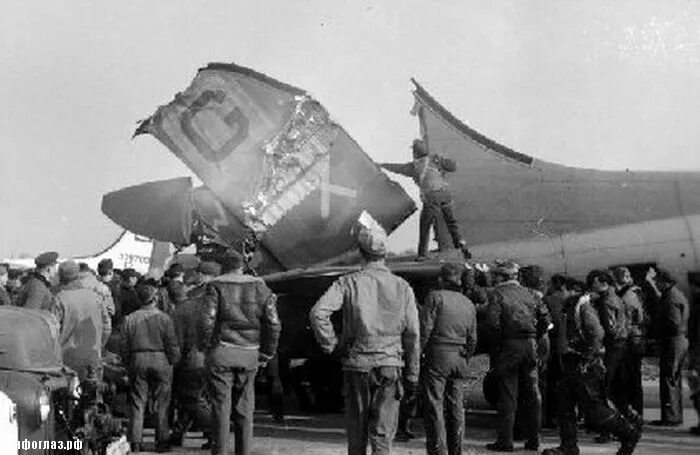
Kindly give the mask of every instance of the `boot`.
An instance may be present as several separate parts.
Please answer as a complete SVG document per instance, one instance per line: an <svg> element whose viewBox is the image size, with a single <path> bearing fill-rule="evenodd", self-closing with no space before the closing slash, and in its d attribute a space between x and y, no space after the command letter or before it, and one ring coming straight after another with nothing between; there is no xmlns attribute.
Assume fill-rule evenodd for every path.
<svg viewBox="0 0 700 455"><path fill-rule="evenodd" d="M614 417L611 428L610 429L612 434L616 436L621 442L621 446L618 450L617 455L631 455L633 452L640 438L641 438L643 422L638 413L630 407L628 410L629 419L626 419L619 414Z"/></svg>
<svg viewBox="0 0 700 455"><path fill-rule="evenodd" d="M546 449L542 451L541 455L580 455L579 447L575 447L566 449L561 446L558 447Z"/></svg>

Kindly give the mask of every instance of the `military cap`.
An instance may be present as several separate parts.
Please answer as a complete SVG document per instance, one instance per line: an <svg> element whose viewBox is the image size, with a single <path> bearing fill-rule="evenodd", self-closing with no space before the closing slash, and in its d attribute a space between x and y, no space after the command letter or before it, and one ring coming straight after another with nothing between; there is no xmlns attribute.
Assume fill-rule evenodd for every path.
<svg viewBox="0 0 700 455"><path fill-rule="evenodd" d="M512 276L510 275L518 275L519 267L517 263L511 260L496 260L491 270L491 271L496 274Z"/></svg>
<svg viewBox="0 0 700 455"><path fill-rule="evenodd" d="M127 268L122 271L121 275L123 279L127 280L132 277L139 277L139 273L137 272L132 268Z"/></svg>
<svg viewBox="0 0 700 455"><path fill-rule="evenodd" d="M218 263L211 261L204 261L199 264L198 269L199 272L205 275L213 276L217 276L221 274L221 267Z"/></svg>
<svg viewBox="0 0 700 455"><path fill-rule="evenodd" d="M79 277L80 269L79 265L75 261L70 260L60 263L58 270L61 281L66 282L74 281Z"/></svg>
<svg viewBox="0 0 700 455"><path fill-rule="evenodd" d="M382 256L386 255L387 249L387 236L383 229L379 226L362 226L359 230L357 236L358 247L365 252L377 256Z"/></svg>
<svg viewBox="0 0 700 455"><path fill-rule="evenodd" d="M59 256L57 252L44 252L35 258L35 265L40 268L56 264Z"/></svg>

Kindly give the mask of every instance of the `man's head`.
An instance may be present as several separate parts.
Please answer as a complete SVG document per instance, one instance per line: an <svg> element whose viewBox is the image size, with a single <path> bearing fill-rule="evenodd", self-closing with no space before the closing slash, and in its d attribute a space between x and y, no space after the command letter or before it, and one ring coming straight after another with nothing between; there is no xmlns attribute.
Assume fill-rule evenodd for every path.
<svg viewBox="0 0 700 455"><path fill-rule="evenodd" d="M147 305L155 301L158 294L159 282L153 278L146 278L140 280L136 287L137 295L142 305Z"/></svg>
<svg viewBox="0 0 700 455"><path fill-rule="evenodd" d="M458 287L461 286L461 279L464 268L460 264L452 263L446 263L441 267L440 274L440 279L444 286L454 286Z"/></svg>
<svg viewBox="0 0 700 455"><path fill-rule="evenodd" d="M359 250L363 259L368 262L383 260L386 256L387 252L387 235L383 228L375 222L364 224L360 224L358 229L356 238Z"/></svg>
<svg viewBox="0 0 700 455"><path fill-rule="evenodd" d="M3 263L4 264L0 264L0 286L4 287L7 283L9 278L8 274L9 270L9 266L8 265Z"/></svg>
<svg viewBox="0 0 700 455"><path fill-rule="evenodd" d="M587 286L591 291L599 294L607 291L612 286L614 286L614 280L610 273L605 270L596 269L592 271L587 275L586 282Z"/></svg>
<svg viewBox="0 0 700 455"><path fill-rule="evenodd" d="M111 281L113 277L114 273L113 263L111 259L107 258L108 259L103 259L98 263L97 270L99 276L102 281L107 282Z"/></svg>
<svg viewBox="0 0 700 455"><path fill-rule="evenodd" d="M656 272L654 280L658 289L663 292L669 289L674 286L677 282L675 278L668 270L659 268Z"/></svg>
<svg viewBox="0 0 700 455"><path fill-rule="evenodd" d="M518 264L511 260L497 260L491 269L492 275L496 284L506 281L513 280L517 280L518 276L519 268Z"/></svg>
<svg viewBox="0 0 700 455"><path fill-rule="evenodd" d="M615 279L616 285L620 287L628 286L633 284L633 279L631 274L628 268L623 266L619 266L621 267L616 267L613 271L613 275Z"/></svg>
<svg viewBox="0 0 700 455"><path fill-rule="evenodd" d="M563 291L567 285L567 281L569 280L569 277L563 274L554 274L550 279L550 289L553 291L559 291L559 292Z"/></svg>
<svg viewBox="0 0 700 455"><path fill-rule="evenodd" d="M412 150L413 158L418 159L428 155L428 149L425 143L422 139L415 139L412 144Z"/></svg>
<svg viewBox="0 0 700 455"><path fill-rule="evenodd" d="M181 263L176 263L171 265L165 273L165 277L172 281L184 282L185 270Z"/></svg>
<svg viewBox="0 0 700 455"><path fill-rule="evenodd" d="M135 287L139 279L139 274L132 268L127 268L122 271L123 284L129 287Z"/></svg>
<svg viewBox="0 0 700 455"><path fill-rule="evenodd" d="M532 289L539 291L544 292L545 288L544 271L542 267L538 265L528 265L521 268L519 276L521 284L526 287Z"/></svg>
<svg viewBox="0 0 700 455"><path fill-rule="evenodd" d="M242 273L245 267L246 261L244 255L238 251L234 249L229 249L221 260L221 268L223 273Z"/></svg>
<svg viewBox="0 0 700 455"><path fill-rule="evenodd" d="M57 271L58 257L58 253L54 252L46 252L41 254L35 258L35 272L43 276L48 280L51 281L55 278Z"/></svg>
<svg viewBox="0 0 700 455"><path fill-rule="evenodd" d="M77 280L80 275L80 268L78 264L71 260L62 262L59 266L58 271L60 282L65 285Z"/></svg>
<svg viewBox="0 0 700 455"><path fill-rule="evenodd" d="M221 267L218 263L211 261L204 261L199 264L198 268L199 274L200 272L201 281L205 283L210 281L221 274Z"/></svg>

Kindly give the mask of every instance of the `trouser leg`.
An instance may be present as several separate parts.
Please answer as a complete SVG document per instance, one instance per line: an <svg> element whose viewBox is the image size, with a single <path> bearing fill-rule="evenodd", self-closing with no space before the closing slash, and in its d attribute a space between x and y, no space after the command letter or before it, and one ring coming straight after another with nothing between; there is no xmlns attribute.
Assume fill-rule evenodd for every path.
<svg viewBox="0 0 700 455"><path fill-rule="evenodd" d="M606 396L613 402L619 411L625 413L627 409L627 402L628 384L625 384L626 380L624 375L626 362L628 361L627 354L627 340L611 343L606 346L605 359L606 376L605 381Z"/></svg>
<svg viewBox="0 0 700 455"><path fill-rule="evenodd" d="M157 445L163 445L168 443L169 439L169 408L171 395L172 373L172 367L168 364L165 357L160 365L154 365L152 371L153 382L155 383L154 400L154 405L156 413L156 441Z"/></svg>
<svg viewBox="0 0 700 455"><path fill-rule="evenodd" d="M507 445L513 445L513 429L515 418L516 407L518 396L518 376L517 371L513 371L506 374L499 374L497 378L499 395L498 404L499 423L498 432L498 440Z"/></svg>
<svg viewBox="0 0 700 455"><path fill-rule="evenodd" d="M423 200L423 206L420 213L419 226L419 235L418 250L417 252L418 256L426 256L428 251L430 230L434 222L436 208L434 204L427 200Z"/></svg>
<svg viewBox="0 0 700 455"><path fill-rule="evenodd" d="M528 366L524 364L520 372L522 388L519 392L524 396L522 401L524 405L523 414L523 431L525 438L529 441L539 441L539 435L541 424L541 410L542 404L538 381L538 371L536 365Z"/></svg>
<svg viewBox="0 0 700 455"><path fill-rule="evenodd" d="M136 368L132 363L132 373L130 376L130 384L129 399L130 409L129 432L129 441L133 444L140 444L142 440L143 424L146 404L148 397L148 383L145 369Z"/></svg>
<svg viewBox="0 0 700 455"><path fill-rule="evenodd" d="M447 383L445 398L445 412L448 455L462 455L462 445L464 429L464 392L465 380L461 379L449 379Z"/></svg>
<svg viewBox="0 0 700 455"><path fill-rule="evenodd" d="M627 401L640 416L643 416L643 400L642 374L643 340L630 340L630 348L628 354L628 360L626 364L625 379L625 385L628 390L628 397Z"/></svg>
<svg viewBox="0 0 700 455"><path fill-rule="evenodd" d="M235 450L235 455L248 455L251 453L253 441L253 421L255 406L255 390L254 390L256 370L235 370L234 377L231 404L233 411L233 419Z"/></svg>
<svg viewBox="0 0 700 455"><path fill-rule="evenodd" d="M578 400L579 404L590 420L599 430L609 433L618 438L623 443L623 450L617 453L623 454L630 453L639 438L641 427L641 420L633 416L635 422L628 420L619 412L608 405L604 391L604 379L605 375L604 368L599 361L594 360L587 363L578 379Z"/></svg>
<svg viewBox="0 0 700 455"><path fill-rule="evenodd" d="M576 453L578 449L577 442L577 414L576 410L577 400L577 382L579 379L579 375L572 372L563 375L559 383L556 404L557 402L557 411L559 423L559 431L561 442L561 448L566 452Z"/></svg>
<svg viewBox="0 0 700 455"><path fill-rule="evenodd" d="M424 423L426 435L426 450L428 455L447 455L446 429L445 424L443 402L445 392L446 378L432 371L428 371L424 377L423 393L424 403Z"/></svg>
<svg viewBox="0 0 700 455"><path fill-rule="evenodd" d="M400 399L398 390L399 368L395 367L380 367L372 370L370 379L372 386L368 427L369 440L373 455L387 455L391 453L392 442L396 432Z"/></svg>
<svg viewBox="0 0 700 455"><path fill-rule="evenodd" d="M685 359L687 347L687 340L684 336L661 340L660 369L660 386L662 407L661 414L661 420L670 423L682 423L683 419L682 396L682 367Z"/></svg>
<svg viewBox="0 0 700 455"><path fill-rule="evenodd" d="M559 382L561 378L561 368L558 355L551 355L546 372L547 378L543 396L543 408L544 410L542 420L545 425L549 427L554 426L554 420L558 415L557 394L558 392Z"/></svg>
<svg viewBox="0 0 700 455"><path fill-rule="evenodd" d="M458 223L454 215L453 206L453 202L451 196L448 201L444 202L440 205L441 211L445 222L452 239L455 248L460 248L462 240L463 240Z"/></svg>
<svg viewBox="0 0 700 455"><path fill-rule="evenodd" d="M231 394L233 378L233 373L230 368L219 366L214 364L209 366L208 379L209 391L212 403L211 424L211 430L213 442L211 452L214 455L226 454L228 450L231 407Z"/></svg>
<svg viewBox="0 0 700 455"><path fill-rule="evenodd" d="M346 371L344 374L346 428L348 440L348 455L366 455L366 450L368 442L368 422L370 406L369 373L352 371Z"/></svg>
<svg viewBox="0 0 700 455"><path fill-rule="evenodd" d="M692 402L697 414L700 420L700 366L694 366L688 369L688 383L690 391L690 395Z"/></svg>

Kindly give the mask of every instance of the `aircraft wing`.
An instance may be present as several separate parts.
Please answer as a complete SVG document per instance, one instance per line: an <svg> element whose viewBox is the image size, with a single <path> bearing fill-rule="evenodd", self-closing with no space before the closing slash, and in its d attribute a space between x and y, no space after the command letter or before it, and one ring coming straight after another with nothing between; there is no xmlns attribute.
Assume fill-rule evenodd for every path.
<svg viewBox="0 0 700 455"><path fill-rule="evenodd" d="M194 213L204 206L218 205L220 215L210 227L224 238L252 233L281 270L329 261L341 256L353 247L351 228L362 211L366 211L390 233L415 210L414 202L397 183L391 181L340 125L336 124L323 106L301 90L244 67L216 63L200 70L189 87L140 125L135 134L151 134L159 140L199 176L205 184L205 189L188 193L194 196ZM176 211L161 220L144 221L143 229L151 229L150 223L173 225L169 238L184 240L189 231L176 223L183 215ZM236 235L225 235L228 230Z"/></svg>

